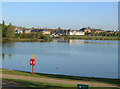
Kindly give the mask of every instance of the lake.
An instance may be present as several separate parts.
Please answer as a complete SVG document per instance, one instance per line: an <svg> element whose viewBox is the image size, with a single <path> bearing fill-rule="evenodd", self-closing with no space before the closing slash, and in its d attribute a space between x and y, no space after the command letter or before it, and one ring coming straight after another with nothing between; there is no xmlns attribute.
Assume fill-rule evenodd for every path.
<svg viewBox="0 0 120 89"><path fill-rule="evenodd" d="M36 63L34 72L38 73L56 74L67 75L82 76L87 77L91 77L110 78L118 78L118 41L108 41L88 40L73 40L65 41L59 40L55 40L51 42L11 42L3 43L2 46L2 68L9 69L26 71L30 71L31 72L30 60L32 57L32 55L35 55ZM57 69L57 66L59 66L59 69ZM23 63L24 61L24 65Z"/></svg>

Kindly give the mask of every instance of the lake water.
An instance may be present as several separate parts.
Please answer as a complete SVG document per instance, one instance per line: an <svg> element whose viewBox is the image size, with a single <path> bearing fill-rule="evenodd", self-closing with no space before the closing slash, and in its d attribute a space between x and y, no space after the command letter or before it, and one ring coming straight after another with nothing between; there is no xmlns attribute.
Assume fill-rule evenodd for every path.
<svg viewBox="0 0 120 89"><path fill-rule="evenodd" d="M57 42L59 41L55 40L52 42L17 42L7 43L3 43L2 50L3 55L2 56L2 68L9 69L19 70L26 71L31 71L30 60L32 57L32 55L35 55L36 63L35 68L35 72L40 73L55 74L70 75L79 76L92 77L111 78L118 78L118 41L105 41L85 40L75 40L63 41ZM57 71L57 66L59 66L59 68ZM24 65L23 63L24 61Z"/></svg>

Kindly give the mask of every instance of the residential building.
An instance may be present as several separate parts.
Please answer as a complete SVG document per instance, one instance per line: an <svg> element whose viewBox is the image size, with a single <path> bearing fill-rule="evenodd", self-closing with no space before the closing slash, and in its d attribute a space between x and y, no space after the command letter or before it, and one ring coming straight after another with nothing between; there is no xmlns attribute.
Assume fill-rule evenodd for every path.
<svg viewBox="0 0 120 89"><path fill-rule="evenodd" d="M43 34L50 34L50 31L46 30L43 30Z"/></svg>
<svg viewBox="0 0 120 89"><path fill-rule="evenodd" d="M58 30L54 31L54 35L66 35L67 30L65 29L61 29L63 30Z"/></svg>
<svg viewBox="0 0 120 89"><path fill-rule="evenodd" d="M113 34L115 32L113 31L105 31L109 34Z"/></svg>
<svg viewBox="0 0 120 89"><path fill-rule="evenodd" d="M50 31L42 29L32 29L31 32L33 32L40 33L42 30L43 34L50 34Z"/></svg>
<svg viewBox="0 0 120 89"><path fill-rule="evenodd" d="M86 33L86 32L91 33L91 29L87 28L83 28L79 30L82 31Z"/></svg>
<svg viewBox="0 0 120 89"><path fill-rule="evenodd" d="M83 31L77 30L67 30L66 36L67 35L85 35Z"/></svg>
<svg viewBox="0 0 120 89"><path fill-rule="evenodd" d="M22 27L15 27L15 33L18 34L22 34L23 32L23 31Z"/></svg>
<svg viewBox="0 0 120 89"><path fill-rule="evenodd" d="M30 33L31 31L31 29L24 29L24 31L22 32L26 33Z"/></svg>
<svg viewBox="0 0 120 89"><path fill-rule="evenodd" d="M56 36L56 34L61 35L84 35L84 32L79 30L69 30L71 29L67 30L63 29L65 30L58 30L54 32L55 34Z"/></svg>
<svg viewBox="0 0 120 89"><path fill-rule="evenodd" d="M104 32L104 30L98 29L91 29L87 28L83 28L79 30L82 31L86 33L86 32L91 33L92 32L96 33L100 33Z"/></svg>
<svg viewBox="0 0 120 89"><path fill-rule="evenodd" d="M91 32L97 33L101 33L105 31L104 30L98 29L91 29Z"/></svg>

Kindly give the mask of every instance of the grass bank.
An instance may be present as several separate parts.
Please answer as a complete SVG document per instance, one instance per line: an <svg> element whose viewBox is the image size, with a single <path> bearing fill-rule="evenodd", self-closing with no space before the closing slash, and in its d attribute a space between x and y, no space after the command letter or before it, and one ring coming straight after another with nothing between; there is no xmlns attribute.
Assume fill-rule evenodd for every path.
<svg viewBox="0 0 120 89"><path fill-rule="evenodd" d="M2 42L45 42L45 40L43 39L37 39L35 38L36 39L28 38L20 38L22 39L14 38L9 39L7 38L2 38Z"/></svg>
<svg viewBox="0 0 120 89"><path fill-rule="evenodd" d="M11 81L17 83L26 87L53 87L51 88L60 87L58 88L63 87L76 87L76 85L64 84L50 83L41 82L33 81L26 80L18 79L9 79L3 78L3 80Z"/></svg>
<svg viewBox="0 0 120 89"><path fill-rule="evenodd" d="M33 75L29 72L21 71L12 70L2 69L2 73L4 74L19 75L32 77L41 78L54 79L67 80L76 81L74 80L79 81L83 81L94 82L105 83L112 84L116 84L117 85L119 81L118 79L113 79L105 78L101 78L87 77L72 76L64 75L60 75L50 74L36 73Z"/></svg>
<svg viewBox="0 0 120 89"><path fill-rule="evenodd" d="M88 40L120 40L120 38L117 36L89 36L85 35L83 36L79 36L73 35L75 36L58 36L53 38L58 38L66 40L67 39L75 39Z"/></svg>
<svg viewBox="0 0 120 89"><path fill-rule="evenodd" d="M65 84L61 84L51 83L47 83L32 81L25 80L13 79L6 79L4 78L3 80L11 81L21 85L28 88L28 87L31 88L29 87L33 88L37 88L40 89L38 88L42 89L40 88L45 89L77 89L77 85L73 85L67 84L69 85ZM90 89L120 89L120 88L110 87L90 87Z"/></svg>
<svg viewBox="0 0 120 89"><path fill-rule="evenodd" d="M80 36L75 35L73 36L57 36L52 38L55 39L60 39L64 40L75 39L88 40L120 40L120 38L117 36L108 36L110 37L106 36L86 36L88 35ZM19 38L21 39L16 38L12 38L10 39L6 38L2 38L2 42L49 42L44 39L43 39L33 38L35 39L31 38ZM51 38L50 42L52 40Z"/></svg>

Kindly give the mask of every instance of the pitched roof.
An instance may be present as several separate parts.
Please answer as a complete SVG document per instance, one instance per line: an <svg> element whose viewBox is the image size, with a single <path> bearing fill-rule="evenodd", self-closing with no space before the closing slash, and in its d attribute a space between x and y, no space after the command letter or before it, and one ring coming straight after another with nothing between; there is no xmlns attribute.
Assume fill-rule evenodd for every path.
<svg viewBox="0 0 120 89"><path fill-rule="evenodd" d="M47 31L49 30L39 29L32 29L31 32L39 32L43 31Z"/></svg>

